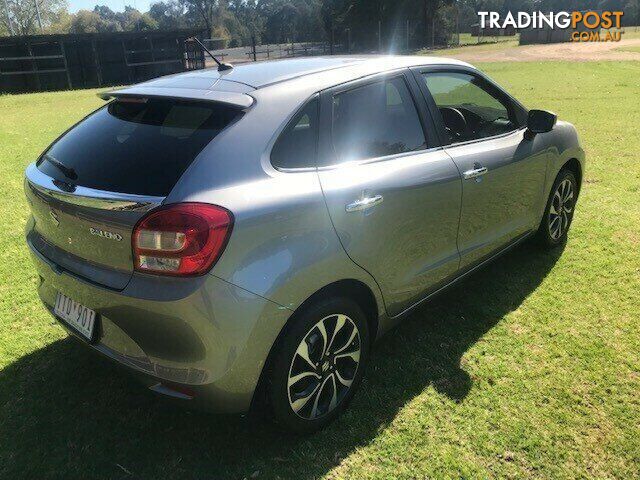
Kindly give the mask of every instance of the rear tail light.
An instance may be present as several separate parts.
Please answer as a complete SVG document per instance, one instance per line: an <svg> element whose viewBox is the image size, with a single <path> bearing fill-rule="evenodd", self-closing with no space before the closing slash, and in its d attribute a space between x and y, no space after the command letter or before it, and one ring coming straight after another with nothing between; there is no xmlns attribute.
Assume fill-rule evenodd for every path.
<svg viewBox="0 0 640 480"><path fill-rule="evenodd" d="M137 271L174 276L190 276L203 274L210 269L223 252L232 229L233 219L231 212L219 206L197 203L181 203L162 207L153 211L141 219L135 227L132 238L134 262L134 266Z"/></svg>

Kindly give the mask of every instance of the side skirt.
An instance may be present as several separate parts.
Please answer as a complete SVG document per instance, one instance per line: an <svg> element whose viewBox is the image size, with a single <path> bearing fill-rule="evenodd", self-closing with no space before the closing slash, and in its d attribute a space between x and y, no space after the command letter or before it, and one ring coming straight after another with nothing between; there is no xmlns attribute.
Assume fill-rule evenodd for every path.
<svg viewBox="0 0 640 480"><path fill-rule="evenodd" d="M491 262L508 251L515 247L534 234L536 230L532 230L521 235L508 244L504 247L476 265L460 274L449 282L430 293L423 298L395 316L387 318L391 323L390 328L422 304L450 287Z"/></svg>

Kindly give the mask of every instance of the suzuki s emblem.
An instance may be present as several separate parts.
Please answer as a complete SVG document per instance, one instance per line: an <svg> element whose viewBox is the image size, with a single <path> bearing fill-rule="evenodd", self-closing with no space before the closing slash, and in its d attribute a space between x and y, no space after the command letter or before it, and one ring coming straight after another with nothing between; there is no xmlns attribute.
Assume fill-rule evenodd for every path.
<svg viewBox="0 0 640 480"><path fill-rule="evenodd" d="M58 216L56 212L52 210L50 210L49 213L49 215L53 223L56 227L58 226L60 222L59 221Z"/></svg>
<svg viewBox="0 0 640 480"><path fill-rule="evenodd" d="M97 228L91 227L89 230L92 235L98 236L106 239L118 241L118 242L123 240L123 238L121 234L116 233L102 230Z"/></svg>

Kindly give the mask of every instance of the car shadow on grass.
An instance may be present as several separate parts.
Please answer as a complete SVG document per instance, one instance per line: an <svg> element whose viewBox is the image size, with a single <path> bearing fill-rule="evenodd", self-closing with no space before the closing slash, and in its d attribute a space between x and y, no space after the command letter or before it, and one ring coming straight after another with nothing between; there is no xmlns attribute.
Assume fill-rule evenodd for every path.
<svg viewBox="0 0 640 480"><path fill-rule="evenodd" d="M427 388L432 388L454 402L463 402L474 382L460 365L462 356L508 313L518 307L546 276L561 255L562 249L546 252L527 242L421 307L377 345L360 391L343 417L323 431L308 437L296 437L286 434L264 421L252 417L220 416L178 408L147 392L118 368L69 339L53 342L46 347L23 357L0 372L0 478L257 478L316 478L326 473L357 448L367 444L392 421L401 408Z"/></svg>

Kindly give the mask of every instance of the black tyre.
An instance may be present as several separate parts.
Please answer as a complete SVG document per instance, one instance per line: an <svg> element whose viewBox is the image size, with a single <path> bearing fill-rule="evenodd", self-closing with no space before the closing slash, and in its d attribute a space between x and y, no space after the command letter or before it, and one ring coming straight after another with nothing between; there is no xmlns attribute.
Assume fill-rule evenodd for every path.
<svg viewBox="0 0 640 480"><path fill-rule="evenodd" d="M347 298L328 298L315 304L296 315L278 346L269 376L267 388L268 401L276 422L287 429L300 433L308 433L322 428L339 416L352 398L360 383L367 363L369 350L369 335L366 317L358 304Z"/></svg>
<svg viewBox="0 0 640 480"><path fill-rule="evenodd" d="M553 185L550 193L542 220L537 233L537 239L541 245L547 248L553 248L565 242L570 228L574 213L578 193L577 182L574 174L569 170L563 168L558 175Z"/></svg>

